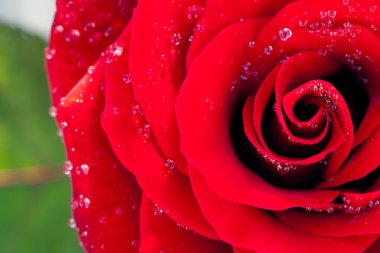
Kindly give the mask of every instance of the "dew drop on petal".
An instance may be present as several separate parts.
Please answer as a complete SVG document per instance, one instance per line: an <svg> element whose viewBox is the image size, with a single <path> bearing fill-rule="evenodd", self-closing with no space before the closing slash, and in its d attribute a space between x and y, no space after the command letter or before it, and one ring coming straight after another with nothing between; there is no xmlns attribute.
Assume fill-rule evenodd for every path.
<svg viewBox="0 0 380 253"><path fill-rule="evenodd" d="M131 74L128 73L128 74L123 75L122 79L125 84L130 84L132 81Z"/></svg>
<svg viewBox="0 0 380 253"><path fill-rule="evenodd" d="M273 47L271 46L267 46L269 47L264 48L264 52L266 55L270 55L272 53L273 49Z"/></svg>
<svg viewBox="0 0 380 253"><path fill-rule="evenodd" d="M306 20L300 20L298 24L299 24L300 27L306 27L308 23L308 21Z"/></svg>
<svg viewBox="0 0 380 253"><path fill-rule="evenodd" d="M89 207L91 203L90 199L86 197L86 198L83 199L83 205L85 208L89 208Z"/></svg>
<svg viewBox="0 0 380 253"><path fill-rule="evenodd" d="M162 215L163 214L163 210L161 209L156 205L154 205L154 209L153 214L156 216Z"/></svg>
<svg viewBox="0 0 380 253"><path fill-rule="evenodd" d="M57 111L56 107L53 106L49 108L48 113L50 117L55 118L57 115Z"/></svg>
<svg viewBox="0 0 380 253"><path fill-rule="evenodd" d="M88 175L89 171L89 166L87 164L83 164L80 166L81 172L82 170L83 175Z"/></svg>
<svg viewBox="0 0 380 253"><path fill-rule="evenodd" d="M292 31L288 28L284 28L280 30L279 33L279 38L283 41L285 41L289 39L292 35Z"/></svg>
<svg viewBox="0 0 380 253"><path fill-rule="evenodd" d="M248 44L249 48L253 48L255 45L255 41L250 41Z"/></svg>
<svg viewBox="0 0 380 253"><path fill-rule="evenodd" d="M181 39L182 39L180 34L178 33L174 33L171 39L172 43L177 46L180 45L181 41Z"/></svg>
<svg viewBox="0 0 380 253"><path fill-rule="evenodd" d="M74 219L75 218L70 218L68 222L69 229L70 228L75 229L76 227L76 223Z"/></svg>
<svg viewBox="0 0 380 253"><path fill-rule="evenodd" d="M64 163L63 168L63 174L69 176L71 175L71 172L73 168L73 165L71 161L68 160Z"/></svg>
<svg viewBox="0 0 380 253"><path fill-rule="evenodd" d="M106 216L101 216L99 219L99 223L101 224L105 224L106 222Z"/></svg>
<svg viewBox="0 0 380 253"><path fill-rule="evenodd" d="M192 5L187 8L187 18L190 20L195 20L199 18L201 11L201 7L197 5Z"/></svg>
<svg viewBox="0 0 380 253"><path fill-rule="evenodd" d="M64 121L60 123L61 128L64 129L68 126L67 122Z"/></svg>
<svg viewBox="0 0 380 253"><path fill-rule="evenodd" d="M132 248L133 247L137 247L138 245L138 241L136 240L132 240L131 243Z"/></svg>
<svg viewBox="0 0 380 253"><path fill-rule="evenodd" d="M64 27L61 25L56 25L53 29L53 33L58 34L63 32L64 31Z"/></svg>
<svg viewBox="0 0 380 253"><path fill-rule="evenodd" d="M69 43L75 43L79 42L80 37L80 33L79 30L75 29L71 29L70 32L69 30L65 36L65 41Z"/></svg>
<svg viewBox="0 0 380 253"><path fill-rule="evenodd" d="M167 159L165 162L165 167L169 172L173 172L174 171L176 167L174 161L170 159Z"/></svg>
<svg viewBox="0 0 380 253"><path fill-rule="evenodd" d="M54 57L56 53L56 49L52 48L46 48L44 52L45 54L45 58L48 60L52 60Z"/></svg>
<svg viewBox="0 0 380 253"><path fill-rule="evenodd" d="M93 66L89 66L87 70L87 73L91 75L92 74L94 73L95 67Z"/></svg>
<svg viewBox="0 0 380 253"><path fill-rule="evenodd" d="M277 168L277 172L281 174L285 174L289 172L290 170L289 166L283 166L279 164L278 164Z"/></svg>
<svg viewBox="0 0 380 253"><path fill-rule="evenodd" d="M132 107L132 111L133 115L141 115L142 113L141 109L139 105L133 105Z"/></svg>

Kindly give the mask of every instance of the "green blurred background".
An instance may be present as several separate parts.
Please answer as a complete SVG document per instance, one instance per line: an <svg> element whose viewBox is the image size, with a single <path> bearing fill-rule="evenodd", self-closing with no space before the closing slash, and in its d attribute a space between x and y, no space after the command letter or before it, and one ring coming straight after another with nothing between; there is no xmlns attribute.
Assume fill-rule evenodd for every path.
<svg viewBox="0 0 380 253"><path fill-rule="evenodd" d="M70 180L61 173L61 168L65 158L63 146L61 139L57 134L57 128L54 121L48 114L50 103L44 65L44 49L46 45L46 40L0 23L0 253L70 253L83 252L76 237L75 230L68 227L68 221L71 216L69 205L70 197Z"/></svg>

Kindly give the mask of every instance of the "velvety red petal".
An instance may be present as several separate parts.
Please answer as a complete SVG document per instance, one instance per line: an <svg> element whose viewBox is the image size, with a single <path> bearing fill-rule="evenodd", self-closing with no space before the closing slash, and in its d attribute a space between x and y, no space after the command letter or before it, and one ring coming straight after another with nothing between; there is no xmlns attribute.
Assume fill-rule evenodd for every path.
<svg viewBox="0 0 380 253"><path fill-rule="evenodd" d="M235 22L238 22L246 19L272 16L279 10L287 4L294 1L292 0L281 0L277 1L263 0L256 1L244 0L233 1L225 0L207 0L203 8L199 7L201 11L202 17L198 20L194 35L187 57L187 65L188 71L193 61L211 40L221 31L226 27Z"/></svg>
<svg viewBox="0 0 380 253"><path fill-rule="evenodd" d="M188 18L188 11L195 6L199 6L202 2L198 0L186 1L175 1L166 0L162 1L140 1L135 13L132 28L132 33L130 49L130 70L134 95L136 100L142 108L145 117L151 126L152 132L155 136L157 144L163 153L176 164L177 169L186 174L186 161L179 149L179 133L175 115L174 105L177 97L178 92L186 75L185 68L185 61L186 53L190 43L189 38L193 33L194 22Z"/></svg>
<svg viewBox="0 0 380 253"><path fill-rule="evenodd" d="M139 232L139 212L141 192L133 175L122 166L114 155L100 124L100 115L104 105L104 97L100 87L103 80L103 63L99 62L96 66L93 74L85 76L62 102L58 109L58 120L63 131L64 140L66 145L67 159L65 166L66 173L71 173L73 193L71 205L78 235L86 252L138 252Z"/></svg>
<svg viewBox="0 0 380 253"><path fill-rule="evenodd" d="M94 0L80 1L58 0L56 5L57 10L51 32L51 36L48 49L46 51L46 60L53 102L55 106L81 78L86 72L88 67L96 62L99 57L101 52L114 41L123 30L131 17L133 8L136 4L137 0Z"/></svg>
<svg viewBox="0 0 380 253"><path fill-rule="evenodd" d="M337 236L341 237L355 235L380 234L380 223L379 219L380 211L380 207L378 206L365 211L363 211L358 214L349 214L340 212L332 213L309 213L302 210L297 211L295 210L291 210L275 213L278 218L283 222L299 231L324 236Z"/></svg>
<svg viewBox="0 0 380 253"><path fill-rule="evenodd" d="M378 236L376 235L354 236L339 238L316 236L293 229L265 211L228 201L222 198L214 192L208 185L205 179L198 171L191 167L188 168L196 196L203 212L208 220L215 228L221 239L237 247L254 250L261 253L268 253L277 252L282 253L305 252L313 253L328 252L334 253L339 252L347 252L358 253L362 252L376 240Z"/></svg>
<svg viewBox="0 0 380 253"><path fill-rule="evenodd" d="M110 58L105 68L105 82L106 104L105 110L102 114L102 125L107 135L112 146L113 150L121 162L125 166L135 175L140 186L146 194L156 203L173 219L187 227L201 234L212 238L216 238L215 232L205 219L201 213L195 198L188 178L178 171L175 164L162 152L155 139L156 135L151 131L152 127L145 119L145 114L140 106L135 99L132 86L130 82L134 82L133 80L125 82L129 74L129 42L130 30L126 30L121 36L115 48L118 48L119 54L115 57Z"/></svg>
<svg viewBox="0 0 380 253"><path fill-rule="evenodd" d="M144 195L142 200L141 215L141 226L140 224L141 238L140 253L164 252L169 253L232 253L232 247L221 241L210 240L195 233L194 232L170 219L166 214L145 195Z"/></svg>
<svg viewBox="0 0 380 253"><path fill-rule="evenodd" d="M380 238L375 241L377 242L374 242L369 248L368 247L364 253L376 253L380 252Z"/></svg>
<svg viewBox="0 0 380 253"><path fill-rule="evenodd" d="M323 188L336 186L341 185L349 181L356 180L364 177L368 174L376 169L380 164L380 157L377 152L380 150L380 127L376 127L378 128L360 145L358 149L353 151L350 157L342 167L338 173L333 177L333 180L325 181L318 186ZM360 169L357 168L360 167Z"/></svg>

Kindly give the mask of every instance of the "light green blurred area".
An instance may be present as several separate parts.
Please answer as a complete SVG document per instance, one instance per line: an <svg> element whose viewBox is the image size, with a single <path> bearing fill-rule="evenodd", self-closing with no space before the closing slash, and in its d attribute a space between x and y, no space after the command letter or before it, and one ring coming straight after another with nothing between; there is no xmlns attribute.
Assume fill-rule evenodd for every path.
<svg viewBox="0 0 380 253"><path fill-rule="evenodd" d="M57 129L53 120L47 114L50 103L44 65L43 53L46 43L40 39L0 24L0 252L8 253L62 253L71 253L82 252L74 230L69 228L67 224L71 215L69 206L70 196L70 184L68 179L63 177L61 172L61 165L64 160L64 153L62 141L56 134Z"/></svg>

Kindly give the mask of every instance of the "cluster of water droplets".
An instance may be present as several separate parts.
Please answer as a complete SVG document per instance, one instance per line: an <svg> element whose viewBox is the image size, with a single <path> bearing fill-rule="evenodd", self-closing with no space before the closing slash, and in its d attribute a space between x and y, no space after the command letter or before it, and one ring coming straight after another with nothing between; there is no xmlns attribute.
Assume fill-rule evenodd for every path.
<svg viewBox="0 0 380 253"><path fill-rule="evenodd" d="M110 46L109 47L102 55L104 55L105 53L106 60L105 60L107 64L109 64L116 60L118 57L122 56L123 52L124 52L124 48L121 46L115 43Z"/></svg>
<svg viewBox="0 0 380 253"><path fill-rule="evenodd" d="M308 212L326 212L328 213L341 212L349 214L357 214L374 208L380 205L380 200L373 200L369 201L367 205L359 206L351 205L349 199L343 197L343 200L344 204L330 204L325 207L315 208L308 206L302 207Z"/></svg>
<svg viewBox="0 0 380 253"><path fill-rule="evenodd" d="M73 199L71 203L71 207L73 211L78 208L83 208L88 209L90 207L91 201L90 199L82 194L80 194L77 199Z"/></svg>
<svg viewBox="0 0 380 253"><path fill-rule="evenodd" d="M257 153L267 162L273 166L274 166L276 170L278 173L283 175L293 171L297 170L297 166L293 164L285 163L277 160L271 157L259 149L257 149Z"/></svg>

